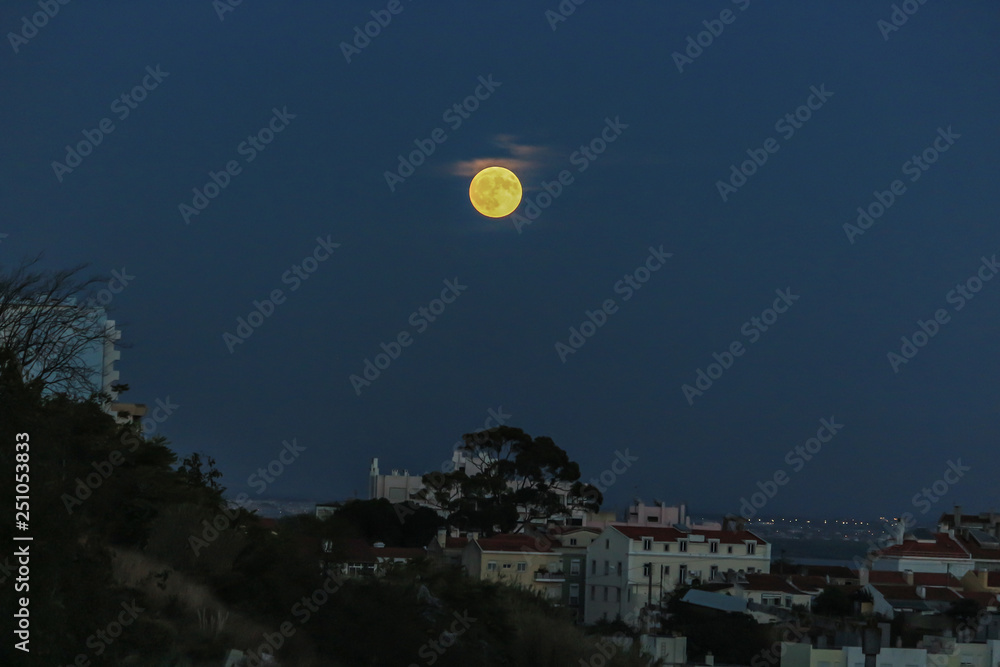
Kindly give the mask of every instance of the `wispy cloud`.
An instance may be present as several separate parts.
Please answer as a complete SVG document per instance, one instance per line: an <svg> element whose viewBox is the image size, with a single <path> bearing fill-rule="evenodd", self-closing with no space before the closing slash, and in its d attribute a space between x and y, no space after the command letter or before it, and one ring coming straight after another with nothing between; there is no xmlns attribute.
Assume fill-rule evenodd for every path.
<svg viewBox="0 0 1000 667"><path fill-rule="evenodd" d="M500 134L493 137L492 142L499 150L494 154L487 156L455 161L447 165L448 173L456 176L471 177L488 166L502 166L514 172L524 183L525 179L531 179L552 162L552 150L545 146L519 142L515 135Z"/></svg>

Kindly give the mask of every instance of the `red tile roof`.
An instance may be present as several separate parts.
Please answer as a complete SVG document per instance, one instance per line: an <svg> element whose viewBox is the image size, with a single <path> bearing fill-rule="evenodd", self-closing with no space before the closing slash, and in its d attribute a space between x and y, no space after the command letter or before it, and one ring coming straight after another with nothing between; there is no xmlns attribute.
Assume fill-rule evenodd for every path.
<svg viewBox="0 0 1000 667"><path fill-rule="evenodd" d="M483 551L509 551L552 552L552 546L550 541L541 538L537 539L528 535L514 534L502 534L487 538L479 538L475 540Z"/></svg>
<svg viewBox="0 0 1000 667"><path fill-rule="evenodd" d="M917 586L886 584L873 584L873 587L877 590L888 600L910 601L919 600L953 602L961 599L962 595L948 588L938 587L924 587L924 597L919 595Z"/></svg>
<svg viewBox="0 0 1000 667"><path fill-rule="evenodd" d="M872 587L881 593L886 600L919 600L923 599L917 593L916 587L912 586L900 585L872 584Z"/></svg>
<svg viewBox="0 0 1000 667"><path fill-rule="evenodd" d="M902 572L873 570L869 572L869 583L876 584L906 585L906 580Z"/></svg>
<svg viewBox="0 0 1000 667"><path fill-rule="evenodd" d="M906 540L900 545L892 545L882 550L881 555L888 557L916 557L939 558L970 559L969 553L957 542L946 533L936 533L936 542L922 542L915 540Z"/></svg>
<svg viewBox="0 0 1000 667"><path fill-rule="evenodd" d="M796 594L803 594L803 592L790 584L781 575L777 575L762 573L749 573L745 575L747 583L741 585L745 590L752 591L757 591L778 592Z"/></svg>
<svg viewBox="0 0 1000 667"><path fill-rule="evenodd" d="M913 581L914 585L922 585L932 587L947 587L960 588L961 585L958 579L949 573L931 573L915 572L913 575Z"/></svg>
<svg viewBox="0 0 1000 667"><path fill-rule="evenodd" d="M817 576L812 576L792 575L789 577L793 586L805 592L821 591L831 584L827 582L825 577Z"/></svg>
<svg viewBox="0 0 1000 667"><path fill-rule="evenodd" d="M636 526L623 524L612 524L608 526L617 530L631 539L638 540L649 536L656 542L675 542L680 539L688 538L691 534L704 536L706 543L710 540L718 540L724 544L742 544L746 541L752 541L762 545L768 544L763 539L749 531L732 531L697 529L693 529L689 532L684 532L671 527Z"/></svg>
<svg viewBox="0 0 1000 667"><path fill-rule="evenodd" d="M959 543L963 548L971 554L971 557L977 560L991 560L1000 561L1000 549L995 549L985 548L979 545L976 541L959 536L956 536L955 541Z"/></svg>
<svg viewBox="0 0 1000 667"><path fill-rule="evenodd" d="M954 575L947 573L933 573L913 572L913 586L921 585L932 587L946 587L961 588L961 583ZM905 572L873 570L869 572L869 583L877 584L907 585Z"/></svg>
<svg viewBox="0 0 1000 667"><path fill-rule="evenodd" d="M444 548L448 549L451 548L456 548L461 549L465 547L468 543L468 538L464 537L454 537L448 536L445 540Z"/></svg>

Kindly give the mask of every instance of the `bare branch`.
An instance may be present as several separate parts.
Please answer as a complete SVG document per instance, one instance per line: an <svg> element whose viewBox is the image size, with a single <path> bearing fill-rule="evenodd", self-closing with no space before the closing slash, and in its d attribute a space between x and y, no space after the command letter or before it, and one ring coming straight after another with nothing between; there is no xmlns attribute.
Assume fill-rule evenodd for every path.
<svg viewBox="0 0 1000 667"><path fill-rule="evenodd" d="M95 359L103 362L105 350L116 342L117 334L113 326L109 326L105 311L85 305L90 294L101 281L100 277L85 278L81 275L86 265L60 270L43 270L37 267L42 259L40 254L6 270L0 267L0 348L8 349L25 382L36 380L43 383L47 391L64 393L87 397L106 388L94 382L94 376L103 376L104 369L94 364Z"/></svg>

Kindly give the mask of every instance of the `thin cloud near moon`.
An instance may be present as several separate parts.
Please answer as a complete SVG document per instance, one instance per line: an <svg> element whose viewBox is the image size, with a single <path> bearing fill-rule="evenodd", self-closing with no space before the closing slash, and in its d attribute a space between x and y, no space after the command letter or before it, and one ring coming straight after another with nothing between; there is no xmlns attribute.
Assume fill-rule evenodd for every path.
<svg viewBox="0 0 1000 667"><path fill-rule="evenodd" d="M469 177L474 176L485 168L491 166L500 166L508 169L516 174L521 178L523 183L525 177L530 177L543 170L550 162L551 152L548 147L517 142L513 135L496 135L492 142L506 154L455 161L448 165L449 173L456 176Z"/></svg>

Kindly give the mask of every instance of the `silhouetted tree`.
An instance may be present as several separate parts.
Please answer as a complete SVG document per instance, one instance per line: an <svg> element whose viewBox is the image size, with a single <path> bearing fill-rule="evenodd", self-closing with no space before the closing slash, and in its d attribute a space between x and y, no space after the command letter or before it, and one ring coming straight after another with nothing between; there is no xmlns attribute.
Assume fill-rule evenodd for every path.
<svg viewBox="0 0 1000 667"><path fill-rule="evenodd" d="M851 598L842 588L830 586L825 588L813 601L813 609L816 614L835 617L844 617L853 615L854 611L854 604Z"/></svg>
<svg viewBox="0 0 1000 667"><path fill-rule="evenodd" d="M462 469L446 473L432 473L422 476L425 487L423 497L449 513L449 521L463 528L478 530L486 534L498 532L514 532L534 519L543 519L567 513L575 509L598 511L603 498L600 491L591 485L580 482L580 467L548 436L533 438L518 427L500 426L487 430L463 435L464 444L459 448L478 468L471 476Z"/></svg>

